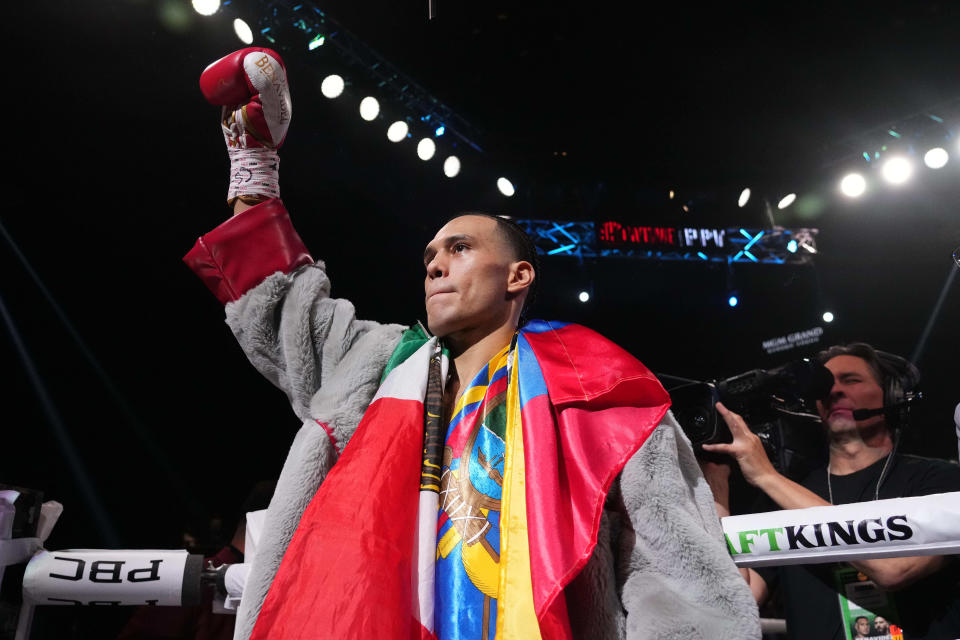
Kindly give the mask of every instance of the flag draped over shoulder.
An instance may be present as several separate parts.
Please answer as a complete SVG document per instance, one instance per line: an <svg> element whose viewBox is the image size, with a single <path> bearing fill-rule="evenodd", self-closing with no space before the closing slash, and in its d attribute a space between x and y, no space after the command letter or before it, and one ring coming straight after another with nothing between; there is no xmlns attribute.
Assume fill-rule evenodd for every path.
<svg viewBox="0 0 960 640"><path fill-rule="evenodd" d="M669 397L651 372L625 351L594 332L579 325L532 321L517 336L507 391L507 417L500 540L499 593L495 638L564 638L570 635L562 590L587 562L595 545L604 501L613 479L659 423L669 406ZM424 405L431 359L438 357L438 344L416 328L406 333L389 364L386 377L339 461L328 474L303 515L261 609L251 638L432 638L433 634L433 566L436 550L436 500L424 496L420 481L424 458ZM444 355L442 373L445 379L448 364ZM423 518L432 508L432 522Z"/></svg>

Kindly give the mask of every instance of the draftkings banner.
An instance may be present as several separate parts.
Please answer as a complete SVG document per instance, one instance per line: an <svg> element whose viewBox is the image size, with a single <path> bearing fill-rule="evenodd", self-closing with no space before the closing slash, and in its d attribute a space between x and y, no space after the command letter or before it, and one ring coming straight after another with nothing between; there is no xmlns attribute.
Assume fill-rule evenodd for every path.
<svg viewBox="0 0 960 640"><path fill-rule="evenodd" d="M960 553L960 491L924 496L732 516L721 519L728 549L737 565L743 567L795 564L812 564L874 558L927 555L947 555Z"/></svg>

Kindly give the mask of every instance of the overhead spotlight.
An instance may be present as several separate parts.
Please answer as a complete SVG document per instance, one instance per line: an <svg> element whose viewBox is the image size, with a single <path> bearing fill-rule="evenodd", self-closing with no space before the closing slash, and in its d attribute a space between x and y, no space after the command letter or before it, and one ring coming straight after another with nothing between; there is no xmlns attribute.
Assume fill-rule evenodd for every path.
<svg viewBox="0 0 960 640"><path fill-rule="evenodd" d="M669 199L672 200L674 199L675 195L675 191L671 189L669 192Z"/></svg>
<svg viewBox="0 0 960 640"><path fill-rule="evenodd" d="M440 137L444 135L445 131L445 126L443 125L439 125L435 130L435 135L436 137Z"/></svg>
<svg viewBox="0 0 960 640"><path fill-rule="evenodd" d="M326 97L332 99L341 95L344 89L345 84L343 78L335 74L326 76L321 84L321 93Z"/></svg>
<svg viewBox="0 0 960 640"><path fill-rule="evenodd" d="M794 193L790 193L782 198L779 202L777 206L778 209L781 210L785 209L795 202L797 195Z"/></svg>
<svg viewBox="0 0 960 640"><path fill-rule="evenodd" d="M840 193L850 198L860 198L867 189L867 181L858 173L847 173L840 182Z"/></svg>
<svg viewBox="0 0 960 640"><path fill-rule="evenodd" d="M578 295L578 298L580 302L585 303L589 301L590 300L590 296L589 292L585 291L580 291Z"/></svg>
<svg viewBox="0 0 960 640"><path fill-rule="evenodd" d="M791 239L787 244L787 248L788 252L792 253L796 253L798 249L798 244L796 240Z"/></svg>
<svg viewBox="0 0 960 640"><path fill-rule="evenodd" d="M192 0L192 5L195 11L201 15L208 16L212 15L217 12L220 6L220 0Z"/></svg>
<svg viewBox="0 0 960 640"><path fill-rule="evenodd" d="M325 43L325 35L319 34L308 42L308 50L312 51L324 45Z"/></svg>
<svg viewBox="0 0 960 640"><path fill-rule="evenodd" d="M882 167L882 174L885 179L892 184L897 185L905 183L911 176L913 171L913 167L909 160L903 157L894 157L887 160Z"/></svg>
<svg viewBox="0 0 960 640"><path fill-rule="evenodd" d="M380 103L372 96L368 96L360 101L360 117L369 122L376 120L378 115L380 115Z"/></svg>
<svg viewBox="0 0 960 640"><path fill-rule="evenodd" d="M945 166L949 159L948 151L938 146L927 151L924 156L924 162L926 166L932 169L939 169Z"/></svg>
<svg viewBox="0 0 960 640"><path fill-rule="evenodd" d="M735 295L730 295L728 299L728 304L731 308L735 307L739 304L739 300L737 296Z"/></svg>
<svg viewBox="0 0 960 640"><path fill-rule="evenodd" d="M747 204L750 198L751 194L751 190L748 188L744 188L740 194L738 201L738 207L742 208Z"/></svg>
<svg viewBox="0 0 960 640"><path fill-rule="evenodd" d="M506 196L509 197L513 196L515 192L515 188L511 181L504 177L500 177L497 181L497 186L501 193Z"/></svg>
<svg viewBox="0 0 960 640"><path fill-rule="evenodd" d="M428 138L422 138L417 145L417 154L420 159L426 161L431 159L434 155L436 150L436 146L432 139Z"/></svg>
<svg viewBox="0 0 960 640"><path fill-rule="evenodd" d="M253 34L251 29L247 23L241 19L238 18L234 20L233 25L235 33L240 40L245 44L249 45L253 43Z"/></svg>
<svg viewBox="0 0 960 640"><path fill-rule="evenodd" d="M387 134L388 139L392 142L400 142L407 136L409 128L406 122L401 120L402 121L395 121L388 127Z"/></svg>
<svg viewBox="0 0 960 640"><path fill-rule="evenodd" d="M451 155L445 159L443 166L444 175L449 178L453 178L459 174L461 166L460 160L455 156Z"/></svg>
<svg viewBox="0 0 960 640"><path fill-rule="evenodd" d="M824 322L829 323L833 322L834 318L834 314L829 311L827 311L823 313L822 318Z"/></svg>

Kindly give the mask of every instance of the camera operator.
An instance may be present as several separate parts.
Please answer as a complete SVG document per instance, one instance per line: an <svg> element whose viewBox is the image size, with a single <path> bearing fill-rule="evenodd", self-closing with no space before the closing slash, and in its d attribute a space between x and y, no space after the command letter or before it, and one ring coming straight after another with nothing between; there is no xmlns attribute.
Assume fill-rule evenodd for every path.
<svg viewBox="0 0 960 640"><path fill-rule="evenodd" d="M835 378L828 396L816 404L829 442L829 461L797 483L778 473L766 454L760 439L750 430L742 417L718 403L717 408L733 435L731 444L703 444L704 451L732 456L748 482L762 491L773 504L763 510L792 509L960 491L960 468L956 464L897 453L897 443L905 414L906 396L920 378L913 364L861 342L822 351L818 357ZM906 638L960 638L960 580L951 568L954 556L917 556L911 557L861 560L854 562L740 569L760 604L767 600L774 579L781 583L788 632L792 638L844 638L855 609L867 609L904 629ZM729 515L729 464L705 461L701 464L717 501L720 516ZM868 601L858 597L858 603L847 603L844 581L857 583L858 593L873 586Z"/></svg>

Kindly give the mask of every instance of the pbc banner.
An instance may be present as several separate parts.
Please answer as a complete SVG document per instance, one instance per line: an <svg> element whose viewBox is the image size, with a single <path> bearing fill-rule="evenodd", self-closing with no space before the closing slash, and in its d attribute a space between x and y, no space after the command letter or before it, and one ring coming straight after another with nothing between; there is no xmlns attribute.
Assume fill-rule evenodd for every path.
<svg viewBox="0 0 960 640"><path fill-rule="evenodd" d="M201 600L200 577L203 559L201 555L173 550L66 550L38 552L28 563L23 580L23 598L25 602L36 605L134 605L185 606L199 604Z"/></svg>
<svg viewBox="0 0 960 640"><path fill-rule="evenodd" d="M924 496L733 516L722 518L722 525L728 549L736 564L741 567L796 564L812 564L874 558L928 555L946 555L960 553L960 492Z"/></svg>

